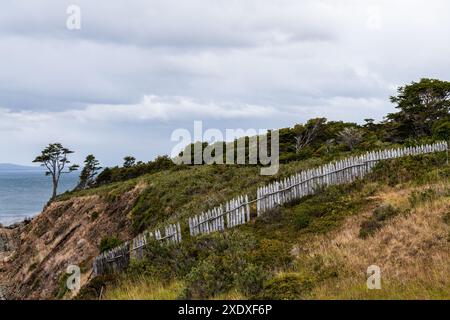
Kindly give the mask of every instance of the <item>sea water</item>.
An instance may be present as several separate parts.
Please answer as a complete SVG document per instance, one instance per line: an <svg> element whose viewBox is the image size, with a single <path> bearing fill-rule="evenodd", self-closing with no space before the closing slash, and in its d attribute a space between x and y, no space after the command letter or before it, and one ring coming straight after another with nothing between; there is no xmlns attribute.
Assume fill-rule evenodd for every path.
<svg viewBox="0 0 450 320"><path fill-rule="evenodd" d="M51 176L45 176L45 173L41 170L0 170L0 223L5 226L34 216L41 212L44 206L51 197L52 189ZM58 189L58 194L68 190L72 190L77 184L79 173L72 173L68 174L62 174Z"/></svg>

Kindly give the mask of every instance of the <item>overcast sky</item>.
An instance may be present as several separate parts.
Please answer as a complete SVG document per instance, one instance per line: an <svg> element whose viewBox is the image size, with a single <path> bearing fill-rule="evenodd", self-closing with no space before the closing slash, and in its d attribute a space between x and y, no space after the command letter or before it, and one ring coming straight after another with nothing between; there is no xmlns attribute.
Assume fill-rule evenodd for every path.
<svg viewBox="0 0 450 320"><path fill-rule="evenodd" d="M362 122L366 117L381 120L385 114L394 110L388 99L397 86L425 77L431 77L449 80L450 64L450 3L445 0L272 0L70 0L2 0L0 18L0 162L28 164L47 143L58 141L76 151L75 160L79 163L89 153L95 154L105 166L119 164L124 155L134 155L140 160L149 161L159 154L168 154L176 143L170 141L171 132L179 127L193 130L193 120L203 120L205 128L275 128L293 125L313 117L322 116L335 120ZM81 8L81 30L70 30L66 28L67 9L73 3Z"/></svg>

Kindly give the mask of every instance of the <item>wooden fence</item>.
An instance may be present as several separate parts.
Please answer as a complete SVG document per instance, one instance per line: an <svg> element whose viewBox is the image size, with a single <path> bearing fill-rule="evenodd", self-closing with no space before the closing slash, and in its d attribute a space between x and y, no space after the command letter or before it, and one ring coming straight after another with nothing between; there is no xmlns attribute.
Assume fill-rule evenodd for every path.
<svg viewBox="0 0 450 320"><path fill-rule="evenodd" d="M223 204L209 211L200 214L188 219L191 237L201 234L208 234L212 232L221 231L225 229L225 227L230 228L244 224L250 220L250 203L247 195L243 196L240 196L230 201L225 204L225 211ZM226 216L226 226L224 222Z"/></svg>
<svg viewBox="0 0 450 320"><path fill-rule="evenodd" d="M284 179L259 188L257 191L257 212L258 216L271 209L302 197L313 194L320 188L326 186L352 182L359 178L363 177L372 170L376 163L382 160L393 159L411 155L417 155L436 152L448 151L448 146L447 142L438 142L438 143L413 147L408 147L368 152L364 155L351 157L324 165L320 167L307 170Z"/></svg>
<svg viewBox="0 0 450 320"><path fill-rule="evenodd" d="M119 272L126 269L128 267L130 259L130 244L128 241L120 246L100 254L100 255L95 258L93 264L93 275L96 276L103 274L110 273Z"/></svg>
<svg viewBox="0 0 450 320"><path fill-rule="evenodd" d="M352 182L367 175L379 161L398 158L400 157L446 151L448 156L448 142L439 142L432 144L368 152L360 156L354 156L338 161L326 164L320 167L303 171L286 178L258 188L256 199L249 201L248 195L240 196L208 211L188 218L190 235L195 236L220 231L247 223L251 220L250 205L255 202L258 216L276 207L315 193L322 187ZM151 232L146 231L123 245L101 254L94 260L93 275L123 271L129 264L130 258L140 259L144 258L143 249L151 239L168 243L176 244L182 241L180 223L167 225L164 229L164 237L159 230Z"/></svg>
<svg viewBox="0 0 450 320"><path fill-rule="evenodd" d="M131 257L139 260L144 258L144 248L151 239L168 243L176 244L182 242L181 230L180 224L171 224L164 227L164 236L159 229L152 232L147 231L141 234L140 234L130 241L128 241L118 247L105 252L95 258L93 264L93 275L96 276L101 274L118 272L122 271L128 267Z"/></svg>

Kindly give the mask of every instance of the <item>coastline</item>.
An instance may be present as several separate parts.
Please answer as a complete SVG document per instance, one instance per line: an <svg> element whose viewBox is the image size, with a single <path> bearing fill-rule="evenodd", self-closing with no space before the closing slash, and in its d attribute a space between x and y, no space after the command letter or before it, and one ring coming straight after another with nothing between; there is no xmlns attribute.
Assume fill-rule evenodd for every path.
<svg viewBox="0 0 450 320"><path fill-rule="evenodd" d="M39 212L30 215L22 216L16 218L12 216L5 216L7 217L11 217L11 218L4 220L3 218L4 216L0 212L0 228L9 229L13 229L20 225L21 225L30 221L35 217L41 213Z"/></svg>

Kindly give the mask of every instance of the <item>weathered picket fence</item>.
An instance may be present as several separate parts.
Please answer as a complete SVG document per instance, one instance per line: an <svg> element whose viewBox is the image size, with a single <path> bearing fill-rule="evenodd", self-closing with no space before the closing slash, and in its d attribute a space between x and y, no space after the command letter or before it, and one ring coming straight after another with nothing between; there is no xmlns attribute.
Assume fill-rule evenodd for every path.
<svg viewBox="0 0 450 320"><path fill-rule="evenodd" d="M128 267L131 257L139 260L144 258L144 247L153 239L157 241L162 241L166 243L171 243L176 244L182 242L181 230L180 224L171 224L164 227L164 236L159 229L152 232L148 231L140 234L131 240L131 242L126 242L120 246L112 249L101 254L94 259L93 268L93 275L96 276L101 274L119 272L124 270Z"/></svg>
<svg viewBox="0 0 450 320"><path fill-rule="evenodd" d="M244 224L251 220L250 204L256 203L257 216L277 207L306 196L314 194L322 187L352 182L367 175L379 161L408 156L447 151L448 156L448 142L438 142L432 144L368 152L363 155L346 158L342 160L326 164L320 167L303 171L286 178L258 188L256 199L249 201L248 195L240 196L208 211L188 218L190 235L195 236L220 231ZM129 264L130 258L143 259L144 255L143 249L151 239L176 244L182 241L180 223L167 225L164 229L164 237L159 230L151 232L147 231L118 247L101 254L94 260L93 275L123 271Z"/></svg>
<svg viewBox="0 0 450 320"><path fill-rule="evenodd" d="M120 272L128 267L130 259L130 244L128 241L120 246L112 249L108 251L102 253L94 259L93 266L93 275L95 276L108 273Z"/></svg>
<svg viewBox="0 0 450 320"><path fill-rule="evenodd" d="M146 231L142 233L137 236L132 240L130 249L132 257L138 259L142 259L144 255L143 252L144 247L146 246L151 239L168 243L176 244L182 242L181 229L180 224L179 223L175 224L171 224L164 227L164 235L163 237L160 230L156 230L152 232Z"/></svg>
<svg viewBox="0 0 450 320"><path fill-rule="evenodd" d="M259 188L257 191L257 214L258 216L276 207L305 196L314 194L320 188L326 186L353 182L358 178L362 178L373 169L376 163L382 160L392 159L412 155L416 155L444 151L448 150L447 142L438 142L438 143L413 147L408 147L368 152L364 155L351 157L335 162L301 172L284 179Z"/></svg>
<svg viewBox="0 0 450 320"><path fill-rule="evenodd" d="M244 224L250 220L250 203L248 199L248 195L240 196L230 201L225 203L225 211L223 204L217 207L188 219L191 237L201 234L208 234L212 232L221 231L225 229L225 227L230 228ZM226 225L225 222L225 217L226 219Z"/></svg>

